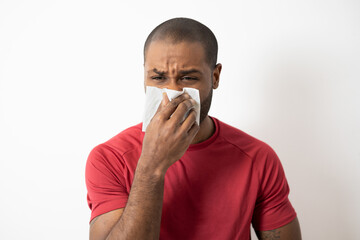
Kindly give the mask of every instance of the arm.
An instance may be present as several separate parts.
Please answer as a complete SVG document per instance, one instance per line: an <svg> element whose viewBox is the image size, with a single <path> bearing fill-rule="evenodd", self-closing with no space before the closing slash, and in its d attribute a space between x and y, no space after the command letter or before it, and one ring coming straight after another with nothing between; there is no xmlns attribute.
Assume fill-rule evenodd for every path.
<svg viewBox="0 0 360 240"><path fill-rule="evenodd" d="M297 216L293 221L286 225L277 229L266 231L256 231L256 234L259 240L301 240L301 234L299 222L297 218Z"/></svg>
<svg viewBox="0 0 360 240"><path fill-rule="evenodd" d="M195 105L195 101L190 99L189 95L184 94L170 102L165 97L159 108L157 113L148 126L143 142L142 152L136 168L134 178L128 200L125 208L112 211L99 216L93 220L90 226L90 239L95 240L106 239L110 240L115 239L159 239L162 208L163 202L164 185L165 173L170 166L182 157L194 137L200 128L196 123L196 114L193 110L181 124L184 114Z"/></svg>

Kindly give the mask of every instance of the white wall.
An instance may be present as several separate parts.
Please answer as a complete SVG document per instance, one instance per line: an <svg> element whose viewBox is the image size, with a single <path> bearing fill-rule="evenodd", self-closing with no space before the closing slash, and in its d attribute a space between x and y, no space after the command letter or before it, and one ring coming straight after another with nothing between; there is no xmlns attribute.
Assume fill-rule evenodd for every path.
<svg viewBox="0 0 360 240"><path fill-rule="evenodd" d="M130 1L20 1L0 0L0 222L0 239L86 239L88 235L89 210L86 204L86 192L84 180L84 171L87 155L94 146L108 139L129 126L141 121L143 106L143 90L142 47L148 33L158 24L172 17L183 16L195 18L210 27L217 36L219 44L219 60L223 65L220 88L215 91L210 114L249 133L271 145L282 160L291 189L290 198L298 213L304 239L357 239L360 225L360 170L360 2L355 0L249 1L237 1L225 3L220 1Z"/></svg>

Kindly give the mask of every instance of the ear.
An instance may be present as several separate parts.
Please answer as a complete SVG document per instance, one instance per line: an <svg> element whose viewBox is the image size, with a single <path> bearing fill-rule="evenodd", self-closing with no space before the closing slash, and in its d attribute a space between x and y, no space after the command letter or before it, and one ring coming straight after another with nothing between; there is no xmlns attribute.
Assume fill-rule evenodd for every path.
<svg viewBox="0 0 360 240"><path fill-rule="evenodd" d="M213 89L217 89L219 84L221 69L222 71L222 66L219 62L215 67L212 74L213 74Z"/></svg>

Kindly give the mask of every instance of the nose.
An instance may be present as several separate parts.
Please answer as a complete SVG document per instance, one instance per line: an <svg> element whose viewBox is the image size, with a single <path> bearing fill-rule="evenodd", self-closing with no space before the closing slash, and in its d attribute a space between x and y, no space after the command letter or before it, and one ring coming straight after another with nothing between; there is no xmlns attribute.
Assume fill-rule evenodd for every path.
<svg viewBox="0 0 360 240"><path fill-rule="evenodd" d="M171 79L171 81L170 79L164 87L165 88L178 91L182 91L183 89L183 88L176 79Z"/></svg>

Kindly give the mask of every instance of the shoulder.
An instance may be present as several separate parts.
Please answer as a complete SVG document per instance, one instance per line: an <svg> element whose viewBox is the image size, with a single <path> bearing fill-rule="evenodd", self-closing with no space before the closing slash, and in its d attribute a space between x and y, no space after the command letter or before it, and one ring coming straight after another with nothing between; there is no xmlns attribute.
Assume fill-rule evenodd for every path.
<svg viewBox="0 0 360 240"><path fill-rule="evenodd" d="M139 147L139 145L141 146L144 135L144 133L142 130L142 123L129 127L108 140L103 144L116 149L122 153L124 153L129 150Z"/></svg>
<svg viewBox="0 0 360 240"><path fill-rule="evenodd" d="M219 135L221 139L229 144L231 144L246 154L250 159L258 161L265 158L269 155L275 154L274 150L266 143L251 135L235 127L225 123L215 118L212 118L216 121L219 128Z"/></svg>
<svg viewBox="0 0 360 240"><path fill-rule="evenodd" d="M102 158L106 158L108 159L113 157L120 158L129 151L141 148L142 142L144 136L144 132L142 132L142 123L138 124L130 127L124 130L112 137L106 141L95 146L91 151L89 155L89 161L93 158L101 159Z"/></svg>

